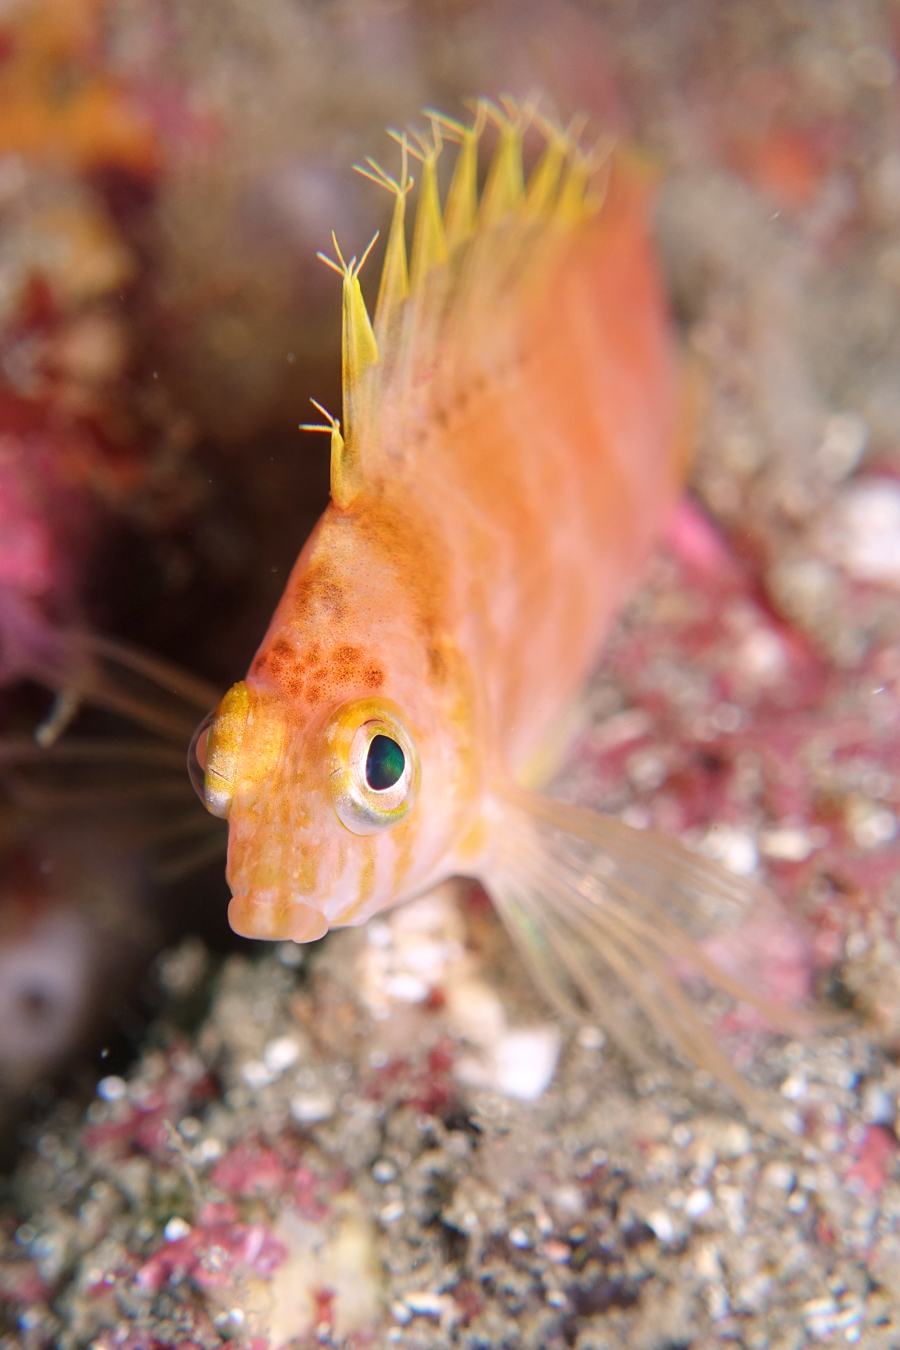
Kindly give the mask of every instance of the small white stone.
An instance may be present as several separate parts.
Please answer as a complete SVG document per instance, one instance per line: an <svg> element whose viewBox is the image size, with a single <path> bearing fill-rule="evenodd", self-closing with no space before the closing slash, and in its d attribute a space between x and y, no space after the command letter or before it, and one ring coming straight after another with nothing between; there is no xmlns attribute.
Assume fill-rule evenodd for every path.
<svg viewBox="0 0 900 1350"><path fill-rule="evenodd" d="M440 1317L447 1304L447 1297L436 1293L423 1291L406 1294L404 1301L413 1313L420 1316Z"/></svg>
<svg viewBox="0 0 900 1350"><path fill-rule="evenodd" d="M401 1002L418 1003L425 1001L428 997L431 987L429 983L418 975L408 971L402 971L386 976L383 983L383 987L387 995L391 998Z"/></svg>
<svg viewBox="0 0 900 1350"><path fill-rule="evenodd" d="M411 1320L413 1315L406 1303L398 1300L391 1304L391 1314L395 1321L402 1325L407 1325Z"/></svg>
<svg viewBox="0 0 900 1350"><path fill-rule="evenodd" d="M601 1028L587 1024L579 1027L575 1037L580 1047L590 1050L597 1050L603 1047L607 1038L605 1033Z"/></svg>
<svg viewBox="0 0 900 1350"><path fill-rule="evenodd" d="M306 1124L320 1122L328 1119L335 1113L336 1105L334 1097L326 1091L313 1091L296 1093L291 1099L290 1104L291 1117L299 1123Z"/></svg>
<svg viewBox="0 0 900 1350"><path fill-rule="evenodd" d="M526 1249L531 1245L529 1236L526 1230L520 1226L516 1226L509 1231L508 1235L510 1243L515 1247L521 1249Z"/></svg>
<svg viewBox="0 0 900 1350"><path fill-rule="evenodd" d="M729 1122L720 1133L719 1140L719 1152L723 1157L731 1159L742 1157L749 1151L752 1141L748 1129L741 1122Z"/></svg>
<svg viewBox="0 0 900 1350"><path fill-rule="evenodd" d="M405 1207L402 1201L396 1200L390 1202L381 1209L379 1216L383 1224L390 1224L400 1219L405 1214Z"/></svg>
<svg viewBox="0 0 900 1350"><path fill-rule="evenodd" d="M367 925L366 936L369 944L374 947L383 949L392 946L392 936L390 926L382 920L373 920Z"/></svg>
<svg viewBox="0 0 900 1350"><path fill-rule="evenodd" d="M793 1101L802 1100L808 1093L808 1083L804 1073L795 1073L790 1075L782 1082L780 1090L782 1096Z"/></svg>
<svg viewBox="0 0 900 1350"><path fill-rule="evenodd" d="M846 815L848 826L858 847L865 849L872 849L889 842L895 838L898 832L898 823L896 815L888 809L874 802L854 797L848 804Z"/></svg>
<svg viewBox="0 0 900 1350"><path fill-rule="evenodd" d="M296 1062L300 1051L300 1047L296 1039L290 1036L281 1036L270 1041L265 1047L263 1054L264 1064L272 1074L280 1074Z"/></svg>
<svg viewBox="0 0 900 1350"><path fill-rule="evenodd" d="M107 1101L117 1101L123 1099L127 1092L127 1085L124 1079L118 1076L112 1075L102 1078L97 1085L96 1091L98 1096Z"/></svg>
<svg viewBox="0 0 900 1350"><path fill-rule="evenodd" d="M658 1240L664 1243L668 1243L672 1241L675 1232L673 1220L667 1211L659 1209L650 1213L647 1217L647 1223L656 1236Z"/></svg>
<svg viewBox="0 0 900 1350"><path fill-rule="evenodd" d="M244 1081L252 1091L258 1091L274 1081L275 1076L262 1060L252 1060L246 1062L241 1068L241 1075Z"/></svg>
<svg viewBox="0 0 900 1350"><path fill-rule="evenodd" d="M795 1177L794 1169L784 1161L776 1160L767 1165L763 1173L763 1178L766 1183L776 1188L786 1192L792 1189Z"/></svg>
<svg viewBox="0 0 900 1350"><path fill-rule="evenodd" d="M868 478L854 482L844 490L837 509L835 523L837 533L836 552L837 560L850 575L860 580L900 584L900 482L889 478Z"/></svg>
<svg viewBox="0 0 900 1350"><path fill-rule="evenodd" d="M223 1156L225 1149L224 1143L213 1135L198 1143L192 1154L192 1158L195 1162L204 1163L216 1160Z"/></svg>
<svg viewBox="0 0 900 1350"><path fill-rule="evenodd" d="M787 654L783 641L773 630L761 627L756 627L750 631L740 644L736 654L735 665L753 679L762 683L774 682L781 675L787 664Z"/></svg>
<svg viewBox="0 0 900 1350"><path fill-rule="evenodd" d="M651 749L637 751L629 757L626 763L626 771L633 786L639 791L653 791L662 785L668 775L668 766L663 756Z"/></svg>
<svg viewBox="0 0 900 1350"><path fill-rule="evenodd" d="M178 1130L182 1137L189 1140L196 1138L202 1128L200 1120L193 1116L185 1116L178 1124Z"/></svg>
<svg viewBox="0 0 900 1350"><path fill-rule="evenodd" d="M563 1221L573 1221L581 1218L585 1210L584 1196L580 1187L570 1183L561 1185L555 1188L551 1194L550 1200L554 1208L559 1214Z"/></svg>
<svg viewBox="0 0 900 1350"><path fill-rule="evenodd" d="M704 853L738 876L750 876L758 867L758 852L756 842L750 834L723 823L717 823L711 827L702 841L701 848Z"/></svg>
<svg viewBox="0 0 900 1350"><path fill-rule="evenodd" d="M893 1125L897 1114L897 1105L896 1096L883 1085L873 1083L866 1086L862 1094L861 1109L861 1115L863 1120L870 1124Z"/></svg>
<svg viewBox="0 0 900 1350"><path fill-rule="evenodd" d="M713 1198L709 1190L705 1188L694 1189L687 1197L684 1206L685 1213L692 1218L696 1218L707 1212L713 1202Z"/></svg>
<svg viewBox="0 0 900 1350"><path fill-rule="evenodd" d="M508 1096L527 1101L537 1100L549 1085L555 1073L561 1046L561 1036L557 1027L545 1026L507 1032L495 1047L496 1087Z"/></svg>
<svg viewBox="0 0 900 1350"><path fill-rule="evenodd" d="M178 1216L174 1216L165 1224L164 1233L165 1240L171 1243L176 1242L186 1237L191 1231L190 1225L182 1218Z"/></svg>
<svg viewBox="0 0 900 1350"><path fill-rule="evenodd" d="M804 861L814 852L814 844L809 834L803 829L796 827L782 827L762 832L759 841L760 852L765 856L777 861L800 862Z"/></svg>
<svg viewBox="0 0 900 1350"><path fill-rule="evenodd" d="M372 1174L374 1179L381 1184L385 1184L394 1180L397 1174L397 1169L395 1164L389 1159L380 1159L372 1166Z"/></svg>

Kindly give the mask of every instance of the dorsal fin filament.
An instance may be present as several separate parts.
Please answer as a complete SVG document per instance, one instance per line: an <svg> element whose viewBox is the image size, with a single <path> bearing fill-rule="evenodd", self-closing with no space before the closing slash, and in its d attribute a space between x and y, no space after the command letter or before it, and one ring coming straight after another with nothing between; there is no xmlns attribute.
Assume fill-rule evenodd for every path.
<svg viewBox="0 0 900 1350"><path fill-rule="evenodd" d="M502 110L487 101L485 105L487 116L499 127L500 139L491 162L480 205L478 223L480 228L489 228L520 209L525 202L525 192L522 157L523 116L510 116L507 109Z"/></svg>
<svg viewBox="0 0 900 1350"><path fill-rule="evenodd" d="M476 108L475 122L470 127L430 109L426 110L433 123L440 127L444 138L457 142L460 147L448 193L444 213L444 227L448 250L451 252L475 232L478 209L478 146L486 121L485 105L481 101Z"/></svg>
<svg viewBox="0 0 900 1350"><path fill-rule="evenodd" d="M331 234L337 262L322 252L318 257L342 277L342 389L345 435L336 479L334 455L332 461L332 496L337 505L347 505L358 492L362 482L362 449L360 439L360 428L363 418L362 398L363 376L379 362L378 346L359 283L359 273L378 237L374 235L359 261L355 256L345 262L335 235Z"/></svg>
<svg viewBox="0 0 900 1350"><path fill-rule="evenodd" d="M391 176L373 159L367 158L365 166L354 166L359 174L394 194L394 204L375 312L374 332L378 345L383 344L409 294L409 278L405 234L406 199L415 182L408 174L408 142L405 134L397 137L401 150L401 171L399 180Z"/></svg>
<svg viewBox="0 0 900 1350"><path fill-rule="evenodd" d="M426 275L431 268L447 261L448 248L438 189L436 166L442 150L442 141L439 121L432 119L433 134L431 141L421 138L418 151L410 148L410 152L422 163L422 174L415 220L410 275L410 287L414 296L421 293Z"/></svg>
<svg viewBox="0 0 900 1350"><path fill-rule="evenodd" d="M314 399L309 400L325 420L325 424L301 424L300 429L305 431L331 434L330 488L332 500L338 508L343 509L349 507L362 488L362 475L359 455L353 453L343 438L339 421Z"/></svg>

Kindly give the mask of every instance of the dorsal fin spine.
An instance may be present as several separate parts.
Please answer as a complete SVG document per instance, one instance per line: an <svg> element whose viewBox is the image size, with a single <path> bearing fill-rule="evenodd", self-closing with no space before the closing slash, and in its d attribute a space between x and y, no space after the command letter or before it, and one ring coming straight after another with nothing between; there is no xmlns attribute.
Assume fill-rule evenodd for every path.
<svg viewBox="0 0 900 1350"><path fill-rule="evenodd" d="M433 143L424 147L422 158L422 174L415 220L410 275L410 285L413 295L420 292L426 276L431 267L447 261L448 249L438 190L436 166L442 147L439 125L435 120Z"/></svg>
<svg viewBox="0 0 900 1350"><path fill-rule="evenodd" d="M460 147L448 192L444 213L444 226L447 246L450 253L475 231L478 209L477 175L478 163L478 146L486 118L483 104L479 103L474 124L470 128L451 119L433 114L447 137L457 141Z"/></svg>
<svg viewBox="0 0 900 1350"><path fill-rule="evenodd" d="M359 283L359 274L378 236L374 237L359 260L354 256L347 262L342 255L336 236L331 234L337 261L320 252L319 257L342 276L342 386L345 435L337 444L334 434L336 427L332 426L332 498L339 507L349 505L362 486L363 476L360 436L364 376L379 360L378 347Z"/></svg>
<svg viewBox="0 0 900 1350"><path fill-rule="evenodd" d="M522 129L518 119L514 120L488 103L487 112L500 127L500 141L492 159L479 210L478 226L488 228L521 208L525 199L522 159Z"/></svg>
<svg viewBox="0 0 900 1350"><path fill-rule="evenodd" d="M375 312L374 330L377 342L380 348L410 292L405 233L406 199L413 186L413 181L408 172L408 142L405 134L396 137L401 148L401 170L399 181L386 173L376 161L367 158L367 167L355 166L360 174L394 194L394 204Z"/></svg>
<svg viewBox="0 0 900 1350"><path fill-rule="evenodd" d="M563 171L571 147L567 135L549 127L546 132L548 138L546 147L529 177L525 191L524 215L531 219L549 215L556 202Z"/></svg>
<svg viewBox="0 0 900 1350"><path fill-rule="evenodd" d="M331 496L336 506L343 509L349 506L362 487L359 456L354 456L343 439L339 421L314 399L310 399L313 405L325 419L325 424L301 424L300 429L305 431L329 433L331 442L330 475Z"/></svg>

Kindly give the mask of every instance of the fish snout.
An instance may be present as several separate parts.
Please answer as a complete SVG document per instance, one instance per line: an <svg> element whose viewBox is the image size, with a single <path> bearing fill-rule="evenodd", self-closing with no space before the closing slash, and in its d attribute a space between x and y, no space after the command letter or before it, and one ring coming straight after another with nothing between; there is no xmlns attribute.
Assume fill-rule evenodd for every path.
<svg viewBox="0 0 900 1350"><path fill-rule="evenodd" d="M324 914L313 906L286 896L263 895L235 894L229 904L228 918L231 928L239 935L250 938L269 940L290 940L300 943L315 941L325 935L329 926Z"/></svg>

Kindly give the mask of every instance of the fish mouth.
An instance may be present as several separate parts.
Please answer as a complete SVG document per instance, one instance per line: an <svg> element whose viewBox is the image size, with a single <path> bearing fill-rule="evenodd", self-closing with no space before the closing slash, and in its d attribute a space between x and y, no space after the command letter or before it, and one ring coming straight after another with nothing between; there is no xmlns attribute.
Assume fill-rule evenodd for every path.
<svg viewBox="0 0 900 1350"><path fill-rule="evenodd" d="M248 938L266 940L289 940L300 943L312 942L324 936L330 926L321 911L308 904L289 898L275 900L236 893L230 902L228 909L228 921L234 932Z"/></svg>

